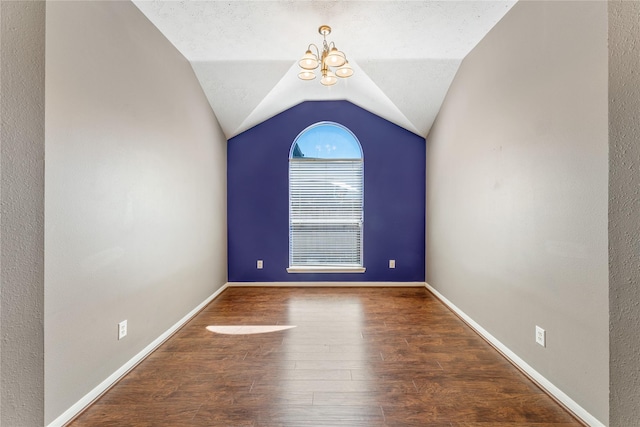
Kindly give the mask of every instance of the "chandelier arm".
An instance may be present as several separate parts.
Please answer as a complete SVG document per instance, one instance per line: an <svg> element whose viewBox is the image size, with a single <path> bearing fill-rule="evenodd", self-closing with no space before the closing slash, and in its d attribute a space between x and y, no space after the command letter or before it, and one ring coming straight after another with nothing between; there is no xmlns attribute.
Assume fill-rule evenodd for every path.
<svg viewBox="0 0 640 427"><path fill-rule="evenodd" d="M307 50L311 51L311 47L314 47L316 51L316 56L319 60L320 58L319 48L315 45L316 44L310 43Z"/></svg>

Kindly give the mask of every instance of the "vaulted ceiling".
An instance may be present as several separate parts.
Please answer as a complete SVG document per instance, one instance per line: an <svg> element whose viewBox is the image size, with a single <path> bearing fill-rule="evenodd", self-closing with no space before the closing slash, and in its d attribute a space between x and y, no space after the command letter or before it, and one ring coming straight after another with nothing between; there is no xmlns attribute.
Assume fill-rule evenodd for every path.
<svg viewBox="0 0 640 427"><path fill-rule="evenodd" d="M133 0L136 5L176 47L190 63L227 138L232 137L301 102L309 100L347 100L416 134L426 136L439 110L448 89L462 60L517 0L426 1L201 1ZM304 82L298 78L298 61L311 42L321 46L322 38L317 29L322 24L330 25L334 31L326 38L346 53L355 74L331 87L321 86L319 79Z"/></svg>

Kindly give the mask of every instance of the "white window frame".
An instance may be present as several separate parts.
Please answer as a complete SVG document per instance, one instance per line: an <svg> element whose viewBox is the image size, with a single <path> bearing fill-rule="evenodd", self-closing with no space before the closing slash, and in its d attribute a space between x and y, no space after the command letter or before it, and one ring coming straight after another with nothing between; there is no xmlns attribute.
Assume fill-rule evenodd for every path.
<svg viewBox="0 0 640 427"><path fill-rule="evenodd" d="M364 199L364 157L360 143L350 130L340 124L331 122L320 122L309 127L299 134L292 145L289 160L289 267L287 271L291 273L365 273L363 261ZM327 124L338 127L349 133L360 149L360 158L343 159L325 158L301 158L292 156L299 137L315 126ZM341 255L335 256L335 252L344 248L345 252ZM358 247L354 248L354 242Z"/></svg>

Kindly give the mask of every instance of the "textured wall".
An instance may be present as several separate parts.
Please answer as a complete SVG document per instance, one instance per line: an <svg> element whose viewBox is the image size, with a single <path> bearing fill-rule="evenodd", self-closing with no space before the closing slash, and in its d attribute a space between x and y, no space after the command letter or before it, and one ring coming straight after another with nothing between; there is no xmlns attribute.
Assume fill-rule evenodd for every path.
<svg viewBox="0 0 640 427"><path fill-rule="evenodd" d="M189 64L131 2L47 2L46 145L45 288L46 422L53 420L149 344L226 282L226 141ZM117 323L127 318L130 331L125 339L117 341Z"/></svg>
<svg viewBox="0 0 640 427"><path fill-rule="evenodd" d="M640 423L640 280L640 172L640 59L640 3L628 1L610 1L609 6L609 161L609 243L610 363L610 426L615 427L626 427Z"/></svg>
<svg viewBox="0 0 640 427"><path fill-rule="evenodd" d="M44 303L44 162L45 2L1 1L0 6L0 201L1 205L0 224L0 426L30 426L43 425L44 401L43 319Z"/></svg>
<svg viewBox="0 0 640 427"><path fill-rule="evenodd" d="M463 61L427 142L427 281L435 288L592 415L606 424L608 418L608 314L607 187L608 175L607 114L607 2L520 1ZM547 348L537 345L533 338L536 324L547 330Z"/></svg>
<svg viewBox="0 0 640 427"><path fill-rule="evenodd" d="M425 146L424 139L345 101L317 101L302 103L229 140L228 151L228 210L229 280L256 282L307 281L375 281L424 282L424 260ZM286 270L288 266L288 158L291 145L298 134L308 126L319 121L333 121L348 127L360 141L364 154L364 211L363 254L366 273L338 274L289 274ZM257 271L255 262L259 259L264 260L264 268ZM388 269L388 259L396 259L396 269Z"/></svg>

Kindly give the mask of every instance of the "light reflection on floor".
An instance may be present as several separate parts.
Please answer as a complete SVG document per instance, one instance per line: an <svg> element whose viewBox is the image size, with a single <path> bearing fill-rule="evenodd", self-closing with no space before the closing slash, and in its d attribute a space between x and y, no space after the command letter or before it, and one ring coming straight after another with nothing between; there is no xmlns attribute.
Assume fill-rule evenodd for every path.
<svg viewBox="0 0 640 427"><path fill-rule="evenodd" d="M258 334L281 331L291 329L297 327L294 325L211 325L206 328L208 331L221 334L234 335L243 335Z"/></svg>

